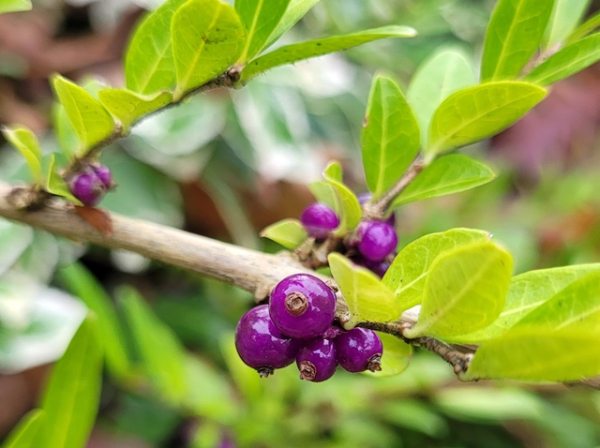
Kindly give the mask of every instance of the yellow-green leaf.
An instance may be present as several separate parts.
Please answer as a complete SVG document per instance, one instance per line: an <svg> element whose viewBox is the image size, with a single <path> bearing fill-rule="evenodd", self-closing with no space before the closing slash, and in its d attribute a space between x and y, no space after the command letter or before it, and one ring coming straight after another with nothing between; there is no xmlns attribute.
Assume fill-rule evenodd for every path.
<svg viewBox="0 0 600 448"><path fill-rule="evenodd" d="M9 141L25 158L31 171L34 182L41 182L42 178L42 173L41 160L42 156L39 142L35 134L28 128L20 126L16 126L14 127L2 127L2 133L8 142Z"/></svg>
<svg viewBox="0 0 600 448"><path fill-rule="evenodd" d="M55 161L55 156L53 153L50 158L50 161L46 178L46 182L45 189L51 194L66 198L72 202L78 205L84 205L78 199L73 196L68 186L64 180L58 172L54 169Z"/></svg>
<svg viewBox="0 0 600 448"><path fill-rule="evenodd" d="M43 424L44 411L40 409L33 409L26 414L12 430L4 442L1 448L37 448L35 442L39 431Z"/></svg>
<svg viewBox="0 0 600 448"><path fill-rule="evenodd" d="M336 194L337 204L334 208L340 220L340 224L334 232L335 236L342 236L348 231L355 229L361 221L362 211L359 201L355 194L346 186L342 183L342 169L340 164L336 162L331 162L326 168L323 173L325 179L332 187Z"/></svg>
<svg viewBox="0 0 600 448"><path fill-rule="evenodd" d="M31 0L0 0L0 14L3 13L23 11L27 11L32 9L32 5Z"/></svg>
<svg viewBox="0 0 600 448"><path fill-rule="evenodd" d="M389 334L383 333L378 333L379 336L383 344L383 351L381 361L381 371L377 371L373 372L369 371L363 372L367 375L377 377L393 376L402 373L409 366L413 351L411 346L398 338Z"/></svg>
<svg viewBox="0 0 600 448"><path fill-rule="evenodd" d="M261 236L268 238L280 244L286 248L292 250L298 247L309 236L299 220L293 219L285 219L269 226L262 230Z"/></svg>
<svg viewBox="0 0 600 448"><path fill-rule="evenodd" d="M150 95L141 95L129 90L121 89L104 89L99 92L100 101L109 112L119 119L123 127L123 131L125 134L135 121L169 104L172 99L172 94L166 91L160 92Z"/></svg>

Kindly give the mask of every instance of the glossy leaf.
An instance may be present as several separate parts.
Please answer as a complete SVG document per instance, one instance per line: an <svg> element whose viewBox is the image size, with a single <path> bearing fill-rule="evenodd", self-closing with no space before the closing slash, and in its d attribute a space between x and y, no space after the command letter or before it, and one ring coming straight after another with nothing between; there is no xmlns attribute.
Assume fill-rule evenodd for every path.
<svg viewBox="0 0 600 448"><path fill-rule="evenodd" d="M418 153L420 145L420 137L419 126L410 107L398 85L390 78L379 76L374 79L371 89L361 139L363 163L367 184L375 199L385 192L399 179Z"/></svg>
<svg viewBox="0 0 600 448"><path fill-rule="evenodd" d="M476 83L473 64L470 57L461 50L456 48L443 48L435 53L422 64L413 76L406 93L406 97L413 110L420 127L422 146L425 147L428 136L429 126L434 112L444 99L453 93L463 88L471 86Z"/></svg>
<svg viewBox="0 0 600 448"><path fill-rule="evenodd" d="M69 448L85 446L86 442L93 427L98 409L102 380L102 351L95 319L89 316L83 321L63 356L53 369L41 402L41 407L45 412L43 424L38 435L36 446L52 448Z"/></svg>
<svg viewBox="0 0 600 448"><path fill-rule="evenodd" d="M115 125L114 121L106 109L89 93L81 87L58 75L54 75L51 81L55 92L60 102L64 107L67 115L77 135L83 146L83 152L109 137L114 131Z"/></svg>
<svg viewBox="0 0 600 448"><path fill-rule="evenodd" d="M3 13L23 11L32 10L32 5L31 0L0 0L0 14Z"/></svg>
<svg viewBox="0 0 600 448"><path fill-rule="evenodd" d="M269 39L263 49L265 49L272 45L283 34L296 24L313 6L320 2L320 0L291 0L283 16L275 29L271 34Z"/></svg>
<svg viewBox="0 0 600 448"><path fill-rule="evenodd" d="M590 0L554 0L554 7L544 35L544 46L549 49L565 41L583 17L590 4Z"/></svg>
<svg viewBox="0 0 600 448"><path fill-rule="evenodd" d="M240 19L234 9L229 5L218 0L190 0L178 9L173 16L171 25L172 47L177 83L174 95L175 100L181 99L185 93L198 87L220 74L236 62L240 55L245 41L245 33Z"/></svg>
<svg viewBox="0 0 600 448"><path fill-rule="evenodd" d="M169 104L172 99L172 93L164 91L156 93L152 95L141 95L129 90L121 89L104 89L99 92L100 101L109 112L120 120L125 133L135 121Z"/></svg>
<svg viewBox="0 0 600 448"><path fill-rule="evenodd" d="M554 0L546 0L541 2L537 0L499 0L492 14L485 36L481 68L481 80L486 81L510 80L516 78L525 65L538 49L552 11Z"/></svg>
<svg viewBox="0 0 600 448"><path fill-rule="evenodd" d="M595 33L571 44L563 48L551 56L531 71L524 79L529 82L535 83L543 86L551 84L568 77L599 61L600 59L600 33Z"/></svg>
<svg viewBox="0 0 600 448"><path fill-rule="evenodd" d="M235 0L235 9L241 20L246 30L246 42L240 58L240 62L244 63L260 53L270 39L273 33L284 16L290 2L290 0Z"/></svg>
<svg viewBox="0 0 600 448"><path fill-rule="evenodd" d="M328 257L329 265L333 276L336 281L349 308L350 318L343 326L347 329L351 329L359 322L363 321L382 322L389 322L398 319L402 311L398 300L394 296L391 290L386 287L375 274L365 268L359 267L345 257L338 253L331 253Z"/></svg>
<svg viewBox="0 0 600 448"><path fill-rule="evenodd" d="M329 183L325 181L316 181L309 184L308 187L311 192L318 202L321 202L325 204L335 211L338 216L340 215L339 205L335 191Z"/></svg>
<svg viewBox="0 0 600 448"><path fill-rule="evenodd" d="M579 280L591 273L600 273L600 264L586 264L580 265L531 271L519 275L513 278L509 287L504 308L498 318L491 325L476 332L462 335L455 339L456 342L477 343L497 337L504 333L527 315Z"/></svg>
<svg viewBox="0 0 600 448"><path fill-rule="evenodd" d="M446 99L437 109L432 119L429 135L428 147L426 151L430 157L449 150L472 143L498 133L519 119L545 97L547 91L537 86L523 82L504 81L484 84L459 90Z"/></svg>
<svg viewBox="0 0 600 448"><path fill-rule="evenodd" d="M78 205L84 205L78 199L73 196L68 186L60 174L56 171L54 167L55 163L55 156L53 153L51 156L47 174L46 177L46 182L45 189L50 193L57 196L63 197Z"/></svg>
<svg viewBox="0 0 600 448"><path fill-rule="evenodd" d="M407 245L395 258L381 281L391 289L399 300L403 310L413 307L421 302L425 286L425 281L430 272L431 266L438 256L454 249L480 241L487 241L492 237L489 233L479 230L457 228L442 232L429 234Z"/></svg>
<svg viewBox="0 0 600 448"><path fill-rule="evenodd" d="M423 298L419 318L416 325L404 333L410 338L424 335L431 335L442 339L470 332L489 325L497 318L503 308L512 273L512 258L509 253L491 241L482 241L454 249L439 255L431 265L430 270L425 281Z"/></svg>
<svg viewBox="0 0 600 448"><path fill-rule="evenodd" d="M417 34L414 29L402 26L388 26L346 35L318 39L300 43L283 46L252 61L242 70L241 77L242 84L246 84L251 79L257 75L276 67L287 64L291 64L302 60L348 49L374 40L391 37L413 37Z"/></svg>
<svg viewBox="0 0 600 448"><path fill-rule="evenodd" d="M332 162L326 168L323 174L326 180L332 187L335 190L338 204L333 210L339 211L338 216L341 219L338 228L334 231L334 235L341 236L347 232L356 228L360 222L362 214L362 210L358 199L354 193L346 186L342 183L341 166L336 162Z"/></svg>
<svg viewBox="0 0 600 448"><path fill-rule="evenodd" d="M2 127L2 133L6 140L10 142L23 156L27 162L35 182L41 182L42 176L42 172L41 161L42 157L41 150L37 137L30 129L19 126L14 127Z"/></svg>
<svg viewBox="0 0 600 448"><path fill-rule="evenodd" d="M43 424L44 416L44 412L40 409L33 409L26 414L12 430L4 442L1 448L36 448L35 442L38 435L39 431Z"/></svg>
<svg viewBox="0 0 600 448"><path fill-rule="evenodd" d="M293 250L297 248L309 236L301 223L301 222L295 219L286 219L275 223L263 229L260 235L276 242L288 249Z"/></svg>
<svg viewBox="0 0 600 448"><path fill-rule="evenodd" d="M484 343L477 350L468 370L464 376L465 380L484 379L508 379L542 381L577 381L587 377L592 377L600 374L600 357L599 330L568 328L557 331L551 328L543 329L536 327L515 329L503 336Z"/></svg>
<svg viewBox="0 0 600 448"><path fill-rule="evenodd" d="M125 62L125 71L126 85L128 89L141 94L153 94L165 90L170 90L175 87L176 79L171 43L171 21L174 14L180 6L187 2L187 0L167 0L164 4L145 17L135 32L126 53Z"/></svg>
<svg viewBox="0 0 600 448"><path fill-rule="evenodd" d="M451 154L435 160L420 173L415 179L394 201L392 206L397 207L404 204L416 201L460 192L485 184L493 180L496 176L491 169L482 163L461 154Z"/></svg>
<svg viewBox="0 0 600 448"><path fill-rule="evenodd" d="M376 377L381 377L392 376L400 374L409 366L413 351L411 345L407 344L398 338L394 336L384 333L378 333L379 336L383 344L383 352L381 360L381 371L371 372L366 370L365 374Z"/></svg>

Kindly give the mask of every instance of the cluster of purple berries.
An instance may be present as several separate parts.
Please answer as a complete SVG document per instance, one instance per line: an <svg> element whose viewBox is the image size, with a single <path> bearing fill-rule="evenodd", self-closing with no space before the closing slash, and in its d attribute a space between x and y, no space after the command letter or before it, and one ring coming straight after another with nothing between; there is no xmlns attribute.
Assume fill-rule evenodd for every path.
<svg viewBox="0 0 600 448"><path fill-rule="evenodd" d="M102 165L91 165L74 175L70 181L69 186L72 194L86 206L94 206L101 200L107 191L114 187L111 170L106 166Z"/></svg>
<svg viewBox="0 0 600 448"><path fill-rule="evenodd" d="M242 316L236 328L235 343L238 354L245 364L257 370L262 377L272 374L275 369L282 368L296 361L302 379L315 382L325 381L333 375L338 365L350 372L379 371L383 349L382 342L376 333L371 330L356 328L348 331L332 326L336 307L336 297L331 288L318 278L308 274L296 274L285 278L277 284L271 294L269 304L255 307Z"/></svg>

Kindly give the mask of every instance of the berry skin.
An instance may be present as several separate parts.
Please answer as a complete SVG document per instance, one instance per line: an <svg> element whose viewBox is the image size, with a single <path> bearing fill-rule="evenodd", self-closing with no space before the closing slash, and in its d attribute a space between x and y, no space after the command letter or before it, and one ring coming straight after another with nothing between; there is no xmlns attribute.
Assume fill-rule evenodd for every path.
<svg viewBox="0 0 600 448"><path fill-rule="evenodd" d="M106 191L106 187L99 177L92 171L85 171L76 175L70 183L70 189L73 195L82 202L85 206L95 206L102 198Z"/></svg>
<svg viewBox="0 0 600 448"><path fill-rule="evenodd" d="M364 221L359 224L357 231L358 242L357 246L358 250L364 258L370 261L375 262L381 261L394 251L398 243L398 238L393 227L386 223L377 221Z"/></svg>
<svg viewBox="0 0 600 448"><path fill-rule="evenodd" d="M369 370L373 372L381 370L381 358L383 351L383 345L380 338L374 331L357 327L337 337L334 341L338 355L337 359L339 364L347 371L355 373Z"/></svg>
<svg viewBox="0 0 600 448"><path fill-rule="evenodd" d="M93 166L93 171L103 184L107 190L113 187L112 173L108 167L104 165Z"/></svg>
<svg viewBox="0 0 600 448"><path fill-rule="evenodd" d="M364 192L366 193L362 193L357 196L359 203L362 207L366 203L370 201L372 197L372 193ZM395 214L392 212L391 214L384 222L395 228L396 220Z"/></svg>
<svg viewBox="0 0 600 448"><path fill-rule="evenodd" d="M299 352L296 358L296 362L299 370L301 379L314 382L322 382L332 377L335 372L337 365L337 352L334 344L332 340L324 338L317 338L306 344Z"/></svg>
<svg viewBox="0 0 600 448"><path fill-rule="evenodd" d="M316 277L308 274L295 274L281 280L272 291L269 304L269 312L275 326L286 336L303 339L312 338L322 335L330 326L334 319L336 304L336 297L332 290L322 281Z"/></svg>
<svg viewBox="0 0 600 448"><path fill-rule="evenodd" d="M273 373L274 369L285 367L293 362L301 345L300 341L289 338L281 334L270 319L268 305L261 305L250 310L242 316L236 328L235 337L235 346L240 357L245 364L257 370L261 377L266 377Z"/></svg>
<svg viewBox="0 0 600 448"><path fill-rule="evenodd" d="M306 208L302 213L299 219L309 235L317 239L322 239L327 237L331 231L338 227L339 223L339 219L333 210L323 203L313 203Z"/></svg>

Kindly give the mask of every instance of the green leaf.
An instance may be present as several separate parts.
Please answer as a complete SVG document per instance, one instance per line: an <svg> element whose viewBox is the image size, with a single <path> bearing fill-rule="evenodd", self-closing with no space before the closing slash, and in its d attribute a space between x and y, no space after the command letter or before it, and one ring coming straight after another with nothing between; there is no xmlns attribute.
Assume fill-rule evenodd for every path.
<svg viewBox="0 0 600 448"><path fill-rule="evenodd" d="M521 274L513 278L509 287L505 304L503 311L493 324L481 330L455 338L456 342L477 343L497 337L504 333L527 315L582 278L591 273L600 271L600 264L585 264L580 265L532 271Z"/></svg>
<svg viewBox="0 0 600 448"><path fill-rule="evenodd" d="M123 132L126 133L135 121L169 104L172 99L172 93L164 91L156 93L152 95L143 95L124 89L104 89L99 92L99 98L101 102L108 111L120 120L123 127Z"/></svg>
<svg viewBox="0 0 600 448"><path fill-rule="evenodd" d="M240 19L234 9L229 5L218 0L190 0L178 9L173 16L171 27L173 54L177 81L177 85L174 95L175 100L182 98L185 93L202 85L223 72L237 61L242 51L245 40L245 33Z"/></svg>
<svg viewBox="0 0 600 448"><path fill-rule="evenodd" d="M67 290L79 298L91 310L95 313L104 348L107 366L110 372L117 378L123 378L130 372L131 368L127 352L124 346L125 338L115 310L110 298L101 285L82 264L75 263L58 271L58 277Z"/></svg>
<svg viewBox="0 0 600 448"><path fill-rule="evenodd" d="M56 132L56 136L61 150L66 160L72 160L77 151L81 147L81 143L71 123L63 105L57 101L53 103L52 114L53 125Z"/></svg>
<svg viewBox="0 0 600 448"><path fill-rule="evenodd" d="M461 154L451 154L435 160L421 172L409 186L394 200L392 207L397 207L404 204L421 200L460 192L488 183L494 179L495 175L491 169L482 163Z"/></svg>
<svg viewBox="0 0 600 448"><path fill-rule="evenodd" d="M27 11L32 9L32 5L31 0L0 0L0 14L3 13L23 11Z"/></svg>
<svg viewBox="0 0 600 448"><path fill-rule="evenodd" d="M287 64L291 64L302 60L334 52L348 49L374 40L391 37L415 37L416 31L412 28L400 26L388 26L364 31L356 33L313 40L305 42L283 46L252 61L242 70L241 77L241 83L245 84L257 75L276 67Z"/></svg>
<svg viewBox="0 0 600 448"><path fill-rule="evenodd" d="M6 448L36 448L35 441L41 427L44 423L44 412L40 409L33 409L26 414L12 430L1 447Z"/></svg>
<svg viewBox="0 0 600 448"><path fill-rule="evenodd" d="M127 89L143 94L153 94L160 91L173 89L176 82L175 69L171 45L171 25L172 17L179 7L189 0L167 0L164 4L145 17L135 32L126 53L125 60L125 75Z"/></svg>
<svg viewBox="0 0 600 448"><path fill-rule="evenodd" d="M280 244L286 248L292 250L296 249L309 236L299 220L293 219L286 219L275 223L267 227L260 233L261 237L266 237Z"/></svg>
<svg viewBox="0 0 600 448"><path fill-rule="evenodd" d="M406 93L407 99L413 110L420 127L422 146L426 147L430 123L435 110L449 95L463 88L471 86L476 83L473 64L471 60L462 50L455 48L443 48L435 53L420 66L414 75Z"/></svg>
<svg viewBox="0 0 600 448"><path fill-rule="evenodd" d="M55 161L55 156L53 153L50 158L50 161L46 178L46 182L45 189L50 193L57 196L63 197L78 205L83 205L79 199L75 198L72 194L68 186L60 174L54 169Z"/></svg>
<svg viewBox="0 0 600 448"><path fill-rule="evenodd" d="M546 29L543 41L546 48L551 48L565 41L583 17L590 4L590 0L554 0L554 5L551 16Z"/></svg>
<svg viewBox="0 0 600 448"><path fill-rule="evenodd" d="M426 151L429 157L462 146L469 144L496 134L515 122L544 98L546 94L545 90L532 84L521 82L504 81L484 84L459 90L446 99L437 109L432 119L429 135L429 146Z"/></svg>
<svg viewBox="0 0 600 448"><path fill-rule="evenodd" d="M515 78L538 49L552 11L554 0L546 0L541 2L537 0L499 0L492 14L485 36L481 70L481 81L490 81L507 80Z"/></svg>
<svg viewBox="0 0 600 448"><path fill-rule="evenodd" d="M409 366L413 351L411 346L398 338L389 334L377 332L383 344L383 351L381 361L381 371L372 372L368 371L364 372L366 375L377 377L384 377L397 375L403 372Z"/></svg>
<svg viewBox="0 0 600 448"><path fill-rule="evenodd" d="M341 211L338 209L339 205L335 191L329 183L325 181L315 181L307 185L309 189L318 202L321 202L325 204L335 211L338 217Z"/></svg>
<svg viewBox="0 0 600 448"><path fill-rule="evenodd" d="M543 86L551 84L568 77L595 63L600 60L600 33L595 33L580 40L568 45L551 56L531 71L524 79L529 82L535 83Z"/></svg>
<svg viewBox="0 0 600 448"><path fill-rule="evenodd" d="M362 215L362 210L357 197L349 188L342 183L342 169L338 162L331 162L326 168L323 173L325 179L332 187L335 191L337 199L337 205L333 208L336 212L339 210L338 216L340 220L340 224L334 232L335 236L342 236L348 231L355 229L360 222Z"/></svg>
<svg viewBox="0 0 600 448"><path fill-rule="evenodd" d="M600 26L600 13L597 13L590 18L574 30L572 34L569 37L568 42L571 43L576 41L582 38Z"/></svg>
<svg viewBox="0 0 600 448"><path fill-rule="evenodd" d="M61 103L64 107L67 115L73 127L83 146L83 152L109 137L115 131L115 125L114 121L110 115L100 102L96 100L93 96L81 87L71 82L59 75L54 75L51 80L55 92Z"/></svg>
<svg viewBox="0 0 600 448"><path fill-rule="evenodd" d="M270 39L273 33L284 16L290 2L290 0L235 0L235 9L239 16L247 32L246 42L240 58L240 62L244 63L260 53Z"/></svg>
<svg viewBox="0 0 600 448"><path fill-rule="evenodd" d="M396 257L381 281L392 290L400 302L403 310L413 307L421 302L424 293L425 281L429 274L432 264L440 255L457 248L481 241L487 241L492 237L489 233L479 230L457 228L442 232L429 234L409 244Z"/></svg>
<svg viewBox="0 0 600 448"><path fill-rule="evenodd" d="M265 49L272 45L283 34L296 24L313 6L320 2L320 0L291 0L287 9L274 31L272 32L270 37L263 49Z"/></svg>
<svg viewBox="0 0 600 448"><path fill-rule="evenodd" d="M393 294L380 280L377 276L367 269L357 266L345 257L338 253L331 253L328 257L329 264L332 274L338 285L349 308L350 318L343 326L347 329L351 329L361 321L384 322L390 322L399 318L402 312L399 302Z"/></svg>
<svg viewBox="0 0 600 448"><path fill-rule="evenodd" d="M14 127L2 127L2 133L6 140L10 142L25 158L31 171L34 182L39 183L42 179L42 170L41 163L42 155L40 146L37 137L30 129L19 126Z"/></svg>
<svg viewBox="0 0 600 448"><path fill-rule="evenodd" d="M41 401L41 407L45 413L42 427L38 435L36 446L51 448L71 448L84 446L94 425L99 403L102 381L102 352L95 320L89 315L83 322L76 333L63 356L54 368Z"/></svg>
<svg viewBox="0 0 600 448"><path fill-rule="evenodd" d="M418 153L420 140L419 126L408 103L399 87L392 79L377 75L372 85L361 137L363 163L367 184L375 199L384 193L399 179Z"/></svg>
<svg viewBox="0 0 600 448"><path fill-rule="evenodd" d="M491 241L480 241L467 246L459 247L438 256L431 265L426 279L419 318L416 325L404 333L407 337L412 338L424 335L431 335L442 339L470 332L489 325L497 318L503 308L512 273L512 258L509 253Z"/></svg>
<svg viewBox="0 0 600 448"><path fill-rule="evenodd" d="M598 342L600 335L598 330L567 328L557 331L550 328L545 329L535 328L520 328L485 343L479 347L463 379L467 380L482 379L508 379L542 381L575 381L600 374L600 346Z"/></svg>

